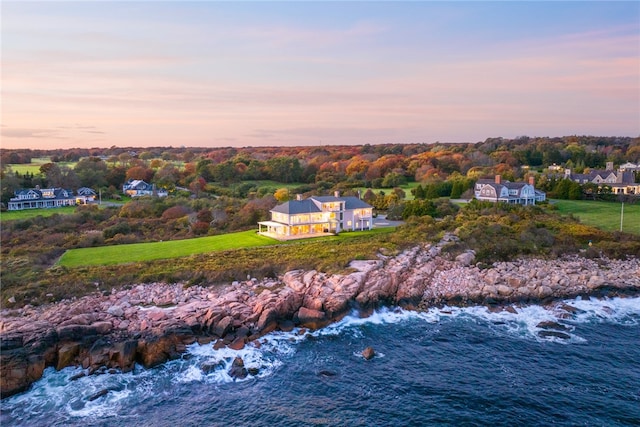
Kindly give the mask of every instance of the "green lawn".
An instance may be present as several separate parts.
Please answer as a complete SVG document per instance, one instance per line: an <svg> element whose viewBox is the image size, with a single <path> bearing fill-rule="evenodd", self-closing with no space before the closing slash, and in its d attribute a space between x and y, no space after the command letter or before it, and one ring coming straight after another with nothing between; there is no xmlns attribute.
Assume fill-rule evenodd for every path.
<svg viewBox="0 0 640 427"><path fill-rule="evenodd" d="M619 231L621 219L621 203L614 202L592 201L556 200L552 200L551 203L558 208L558 211L563 214L572 214L580 219L585 224L594 226L607 231ZM640 203L630 204L624 204L623 227L623 231L629 233L640 234Z"/></svg>
<svg viewBox="0 0 640 427"><path fill-rule="evenodd" d="M68 207L52 208L28 209L24 210L0 212L0 221L22 220L32 218L39 216L47 217L56 214L66 215L75 213L77 207L73 206L66 206Z"/></svg>
<svg viewBox="0 0 640 427"><path fill-rule="evenodd" d="M40 167L45 164L52 161L48 158L33 158L29 164L8 164L14 172L18 172L21 174L28 172L36 175L40 174ZM72 169L78 162L60 162L56 164L61 167L65 166Z"/></svg>
<svg viewBox="0 0 640 427"><path fill-rule="evenodd" d="M394 228L382 228L369 231L343 233L338 236L321 237L312 239L294 240L283 242L257 234L255 230L205 237L171 241L120 245L74 249L66 251L58 262L59 265L70 267L97 265L111 265L182 257L199 254L234 249L283 244L302 244L309 241L315 241L319 239L342 240L365 234L376 234L392 232Z"/></svg>
<svg viewBox="0 0 640 427"><path fill-rule="evenodd" d="M405 191L405 200L414 200L414 196L411 192L411 190L417 187L421 183L417 182L412 182L398 187ZM376 195L383 191L387 195L391 194L393 190L392 188L370 188ZM360 191L362 197L369 188L363 187L353 188L353 191Z"/></svg>

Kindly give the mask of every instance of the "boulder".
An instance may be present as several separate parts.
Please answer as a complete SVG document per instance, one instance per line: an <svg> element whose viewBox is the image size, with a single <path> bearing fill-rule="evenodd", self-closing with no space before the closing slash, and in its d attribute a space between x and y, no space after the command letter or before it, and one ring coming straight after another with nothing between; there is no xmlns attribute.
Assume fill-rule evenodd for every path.
<svg viewBox="0 0 640 427"><path fill-rule="evenodd" d="M121 317L124 315L124 311L120 306L114 305L116 306L112 306L107 309L107 313L108 313L116 317Z"/></svg>
<svg viewBox="0 0 640 427"><path fill-rule="evenodd" d="M370 347L366 347L362 352L362 356L363 356L365 360L370 360L375 356L375 352L373 348L369 346Z"/></svg>
<svg viewBox="0 0 640 427"><path fill-rule="evenodd" d="M233 322L233 317L229 316L226 316L216 323L212 330L213 333L220 337L224 337L231 329Z"/></svg>
<svg viewBox="0 0 640 427"><path fill-rule="evenodd" d="M245 338L243 337L238 337L230 343L228 347L234 350L242 350L245 346Z"/></svg>
<svg viewBox="0 0 640 427"><path fill-rule="evenodd" d="M472 264L475 259L475 255L472 251L467 251L457 256L455 259L456 262L463 266L468 266Z"/></svg>
<svg viewBox="0 0 640 427"><path fill-rule="evenodd" d="M80 349L80 343L75 342L62 345L58 351L58 359L56 369L59 370L72 365L76 356L78 356Z"/></svg>
<svg viewBox="0 0 640 427"><path fill-rule="evenodd" d="M247 377L248 373L247 369L245 368L243 359L240 357L236 357L233 361L231 367L229 371L229 375L235 379L243 379Z"/></svg>
<svg viewBox="0 0 640 427"><path fill-rule="evenodd" d="M327 321L325 313L321 311L309 309L305 307L301 307L298 311L297 316L299 322L301 326L313 329L317 329L325 325Z"/></svg>
<svg viewBox="0 0 640 427"><path fill-rule="evenodd" d="M497 291L500 296L508 296L512 294L513 293L513 289L511 287L504 285L501 284L496 287Z"/></svg>

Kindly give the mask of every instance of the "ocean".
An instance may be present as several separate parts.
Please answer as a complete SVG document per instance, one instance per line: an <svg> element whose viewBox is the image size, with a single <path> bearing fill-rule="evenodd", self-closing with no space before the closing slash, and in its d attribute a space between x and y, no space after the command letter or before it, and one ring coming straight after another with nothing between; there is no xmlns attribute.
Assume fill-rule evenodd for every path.
<svg viewBox="0 0 640 427"><path fill-rule="evenodd" d="M241 350L213 350L212 345L191 345L183 357L153 369L136 368L133 372L87 376L71 381L82 369L46 370L44 376L29 391L1 401L0 424L6 426L425 426L433 425L502 426L640 426L640 297L625 298L564 300L551 306L515 306L509 311L493 312L484 307L439 307L421 313L394 309L382 309L363 319L356 312L328 327L311 333L299 330L272 333L260 340L259 348L250 345ZM227 373L234 358L240 355L251 372L244 380L234 379ZM366 361L361 353L369 345L377 352L374 358Z"/></svg>

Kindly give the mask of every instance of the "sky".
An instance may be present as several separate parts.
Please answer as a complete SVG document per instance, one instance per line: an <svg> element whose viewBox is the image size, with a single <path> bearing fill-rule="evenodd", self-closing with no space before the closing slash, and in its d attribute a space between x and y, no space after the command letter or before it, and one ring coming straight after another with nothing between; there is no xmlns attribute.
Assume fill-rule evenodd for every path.
<svg viewBox="0 0 640 427"><path fill-rule="evenodd" d="M54 2L1 1L1 147L43 149L64 148L172 146L208 147L458 142L477 142L492 137L591 135L640 137L640 2L538 1L534 2L332 1L247 2L97 1Z"/></svg>

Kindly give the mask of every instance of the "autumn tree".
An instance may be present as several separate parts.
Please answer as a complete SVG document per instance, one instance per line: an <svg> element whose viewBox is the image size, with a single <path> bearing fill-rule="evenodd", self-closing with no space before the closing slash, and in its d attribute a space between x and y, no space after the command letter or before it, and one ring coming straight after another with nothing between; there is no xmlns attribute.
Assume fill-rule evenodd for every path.
<svg viewBox="0 0 640 427"><path fill-rule="evenodd" d="M289 190L286 188L281 188L277 190L276 190L274 194L275 199L280 203L285 202L290 199L289 198Z"/></svg>

